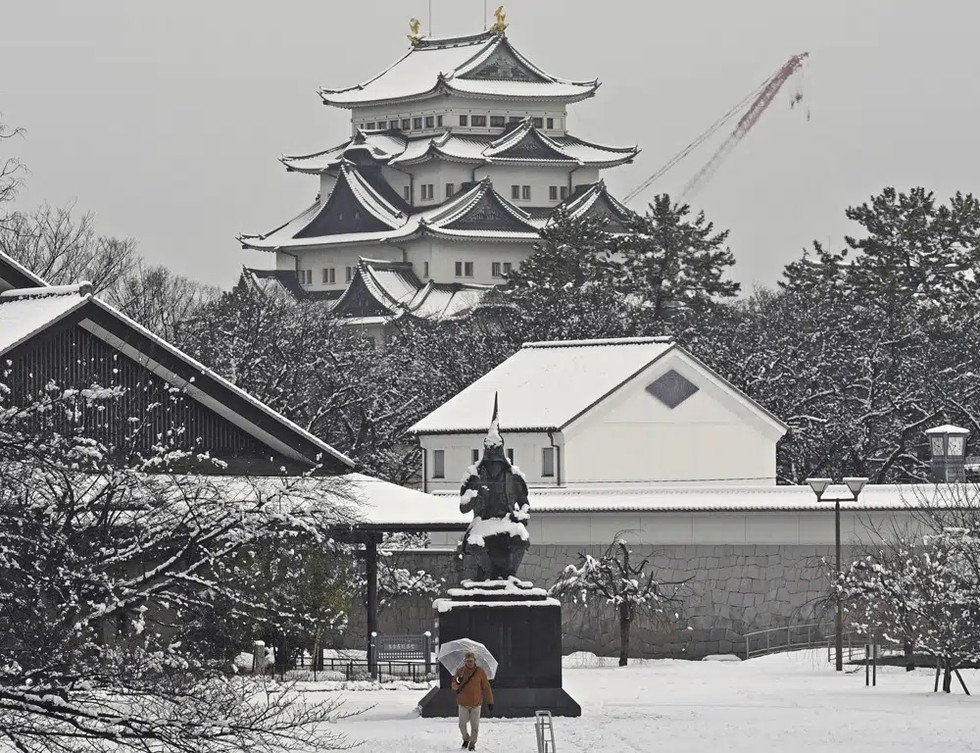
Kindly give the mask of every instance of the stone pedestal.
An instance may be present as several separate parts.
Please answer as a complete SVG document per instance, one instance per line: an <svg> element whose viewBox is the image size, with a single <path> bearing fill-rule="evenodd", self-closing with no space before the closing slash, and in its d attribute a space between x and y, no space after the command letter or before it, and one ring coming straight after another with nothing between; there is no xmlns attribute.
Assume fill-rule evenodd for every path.
<svg viewBox="0 0 980 753"><path fill-rule="evenodd" d="M494 717L532 717L537 710L548 710L555 716L581 716L581 707L562 689L561 604L530 583L512 578L506 581L464 582L462 588L450 589L449 598L437 600L433 605L438 614L439 645L461 638L469 638L485 645L499 662L497 673L491 684L495 699ZM456 695L451 686L451 673L440 665L440 686L429 691L419 704L422 717L455 717L457 713Z"/></svg>

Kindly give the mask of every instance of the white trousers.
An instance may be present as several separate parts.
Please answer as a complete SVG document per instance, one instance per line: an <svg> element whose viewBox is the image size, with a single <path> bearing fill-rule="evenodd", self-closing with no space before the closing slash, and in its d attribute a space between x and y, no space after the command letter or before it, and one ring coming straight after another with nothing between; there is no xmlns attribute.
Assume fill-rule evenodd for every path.
<svg viewBox="0 0 980 753"><path fill-rule="evenodd" d="M459 728L463 739L475 744L477 742L481 712L481 706L474 707L458 705L459 715ZM469 724L469 732L466 725Z"/></svg>

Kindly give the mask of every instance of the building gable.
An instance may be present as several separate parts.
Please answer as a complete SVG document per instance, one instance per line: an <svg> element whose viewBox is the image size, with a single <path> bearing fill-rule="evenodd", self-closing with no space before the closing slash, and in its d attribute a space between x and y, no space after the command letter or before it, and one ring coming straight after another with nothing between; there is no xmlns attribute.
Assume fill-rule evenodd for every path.
<svg viewBox="0 0 980 753"><path fill-rule="evenodd" d="M460 78L478 80L515 81L543 83L550 81L524 63L515 53L506 39L502 39L490 55L483 61L471 70L460 76Z"/></svg>
<svg viewBox="0 0 980 753"><path fill-rule="evenodd" d="M228 472L244 471L277 473L282 466L294 467L295 463L217 413L193 399L142 365L83 328L77 320L45 330L3 356L9 364L5 382L11 389L10 398L16 406L28 404L46 392L51 384L62 390L85 390L97 386L106 389L118 388L122 394L107 406L98 402L88 405L82 400L78 407L86 436L104 444L114 456L125 458L134 453L145 458L157 455L156 446L169 444L175 450L209 454L227 464Z"/></svg>
<svg viewBox="0 0 980 753"><path fill-rule="evenodd" d="M526 159L561 161L575 163L573 159L563 152L559 151L546 141L534 127L528 129L519 140L502 150L498 151L492 151L492 159L496 160L505 159Z"/></svg>
<svg viewBox="0 0 980 753"><path fill-rule="evenodd" d="M322 209L311 222L295 234L294 238L298 239L352 233L382 232L392 229L389 225L383 222L364 207L352 190L346 171L342 171L341 176L338 180L330 196Z"/></svg>
<svg viewBox="0 0 980 753"><path fill-rule="evenodd" d="M447 223L440 223L440 227L451 230L474 230L528 232L537 232L534 227L518 218L513 211L509 210L495 191L488 187L477 200L461 215Z"/></svg>

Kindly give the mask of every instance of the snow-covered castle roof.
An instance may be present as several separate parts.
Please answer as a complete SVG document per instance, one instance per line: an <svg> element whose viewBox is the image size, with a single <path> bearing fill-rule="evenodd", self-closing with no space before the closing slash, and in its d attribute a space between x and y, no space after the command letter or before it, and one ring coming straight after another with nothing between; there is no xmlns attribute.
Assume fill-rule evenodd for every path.
<svg viewBox="0 0 980 753"><path fill-rule="evenodd" d="M434 39L422 39L401 58L372 79L357 85L340 89L322 88L320 94L325 104L347 108L375 104L414 101L434 98L450 93L488 99L528 100L573 102L592 96L600 84L596 81L568 81L547 73L532 63L514 48L503 32L489 31L473 35Z"/></svg>

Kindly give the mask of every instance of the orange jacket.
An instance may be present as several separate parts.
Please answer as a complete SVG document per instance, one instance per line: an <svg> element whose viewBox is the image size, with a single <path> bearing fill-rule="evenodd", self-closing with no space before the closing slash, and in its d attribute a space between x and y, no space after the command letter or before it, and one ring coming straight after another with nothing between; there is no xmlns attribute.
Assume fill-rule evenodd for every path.
<svg viewBox="0 0 980 753"><path fill-rule="evenodd" d="M483 669L477 666L471 672L463 667L455 673L452 682L452 687L457 693L457 701L458 705L470 707L482 706L483 703L494 704L493 694L486 674Z"/></svg>

